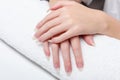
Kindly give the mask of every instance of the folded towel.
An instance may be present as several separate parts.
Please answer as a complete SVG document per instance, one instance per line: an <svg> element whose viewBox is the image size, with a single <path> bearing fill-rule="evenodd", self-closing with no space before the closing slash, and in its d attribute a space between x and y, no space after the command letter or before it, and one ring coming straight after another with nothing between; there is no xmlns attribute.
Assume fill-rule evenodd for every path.
<svg viewBox="0 0 120 80"><path fill-rule="evenodd" d="M63 80L120 80L120 76L119 78L120 72L120 41L106 36L95 36L95 41L96 45L93 47L89 46L83 41L81 41L81 43L83 55L85 65L83 71L79 71L76 67L73 54L72 55L72 50L71 52L72 64L73 70L71 75L69 77L65 72L63 62L61 55L60 56L61 66L59 75L53 67L52 58L49 59L51 60L47 60L42 48L42 46L37 44L32 38L34 33L34 29L37 23L41 20L47 15L46 11L47 11L49 7L47 2L46 1L32 0L2 0L4 1L0 1L0 38L9 45L13 48L15 49L23 55L39 65L57 78Z"/></svg>

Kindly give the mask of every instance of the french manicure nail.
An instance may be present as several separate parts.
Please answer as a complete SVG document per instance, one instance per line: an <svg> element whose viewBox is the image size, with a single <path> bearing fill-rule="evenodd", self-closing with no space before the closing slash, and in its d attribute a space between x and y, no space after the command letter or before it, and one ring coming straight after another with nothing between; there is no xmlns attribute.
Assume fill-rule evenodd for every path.
<svg viewBox="0 0 120 80"><path fill-rule="evenodd" d="M78 67L79 71L83 71L83 68L79 68Z"/></svg>
<svg viewBox="0 0 120 80"><path fill-rule="evenodd" d="M46 56L47 60L49 61L50 60L50 56Z"/></svg>
<svg viewBox="0 0 120 80"><path fill-rule="evenodd" d="M93 43L91 43L92 46L96 46L95 45L94 41Z"/></svg>
<svg viewBox="0 0 120 80"><path fill-rule="evenodd" d="M60 68L56 68L57 75L58 74L60 74Z"/></svg>
<svg viewBox="0 0 120 80"><path fill-rule="evenodd" d="M37 39L34 35L32 38L33 40L37 40Z"/></svg>
<svg viewBox="0 0 120 80"><path fill-rule="evenodd" d="M67 76L71 76L71 72L67 72Z"/></svg>
<svg viewBox="0 0 120 80"><path fill-rule="evenodd" d="M36 40L36 42L38 45L42 45L43 43L38 40Z"/></svg>
<svg viewBox="0 0 120 80"><path fill-rule="evenodd" d="M49 9L46 11L49 12L51 10Z"/></svg>
<svg viewBox="0 0 120 80"><path fill-rule="evenodd" d="M39 29L35 28L34 31L37 32L38 30Z"/></svg>
<svg viewBox="0 0 120 80"><path fill-rule="evenodd" d="M92 46L95 46L95 42L92 40L90 40Z"/></svg>

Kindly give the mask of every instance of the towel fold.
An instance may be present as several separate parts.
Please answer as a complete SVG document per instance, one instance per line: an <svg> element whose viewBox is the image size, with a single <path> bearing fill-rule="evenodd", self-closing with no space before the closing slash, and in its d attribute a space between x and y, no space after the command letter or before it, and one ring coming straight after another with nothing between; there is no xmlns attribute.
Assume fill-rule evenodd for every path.
<svg viewBox="0 0 120 80"><path fill-rule="evenodd" d="M47 14L46 11L49 9L48 4L46 1L32 0L18 0L20 1L14 0L3 0L5 1L0 1L0 12L1 10L0 17L0 38L6 42L11 46L20 52L20 53L39 65L41 66L52 74L58 78L62 80L120 80L120 76L119 78L120 72L120 48L120 41L115 39L104 36L95 36L95 43L96 43L95 47L88 46L85 42L81 40L81 43L84 61L85 66L84 67L83 71L79 71L76 67L73 54L71 50L72 65L73 69L73 70L71 75L69 77L65 72L63 62L61 55L60 56L61 65L60 71L59 75L53 67L52 58L52 56L49 61L46 58L43 51L42 46L37 44L32 38L34 33L34 29L37 23L43 19Z"/></svg>

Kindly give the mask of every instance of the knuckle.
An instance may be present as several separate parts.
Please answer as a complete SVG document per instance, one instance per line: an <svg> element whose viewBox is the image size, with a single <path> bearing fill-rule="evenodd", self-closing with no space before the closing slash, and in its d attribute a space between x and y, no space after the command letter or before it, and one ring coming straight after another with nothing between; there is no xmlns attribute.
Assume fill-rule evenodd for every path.
<svg viewBox="0 0 120 80"><path fill-rule="evenodd" d="M69 19L68 22L69 24L73 24L75 22L71 19Z"/></svg>
<svg viewBox="0 0 120 80"><path fill-rule="evenodd" d="M52 46L53 50L58 48L57 44L52 44Z"/></svg>

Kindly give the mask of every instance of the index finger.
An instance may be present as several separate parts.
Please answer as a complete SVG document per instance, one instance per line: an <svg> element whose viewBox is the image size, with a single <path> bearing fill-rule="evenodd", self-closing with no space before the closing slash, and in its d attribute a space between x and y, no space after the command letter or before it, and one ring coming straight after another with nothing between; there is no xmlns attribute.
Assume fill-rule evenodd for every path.
<svg viewBox="0 0 120 80"><path fill-rule="evenodd" d="M37 24L36 28L38 29L42 27L45 23L57 17L58 15L59 17L59 12L57 11L49 11L47 16L41 21Z"/></svg>

